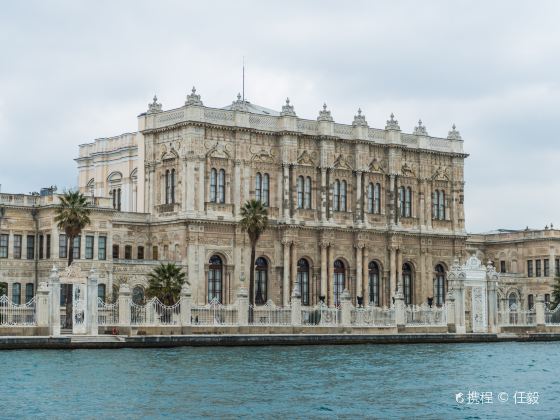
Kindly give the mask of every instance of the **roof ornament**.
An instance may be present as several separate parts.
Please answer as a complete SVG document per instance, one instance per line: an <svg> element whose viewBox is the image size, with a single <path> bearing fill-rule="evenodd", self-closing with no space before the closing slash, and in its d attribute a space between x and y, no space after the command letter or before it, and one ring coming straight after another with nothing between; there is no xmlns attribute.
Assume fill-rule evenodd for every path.
<svg viewBox="0 0 560 420"><path fill-rule="evenodd" d="M331 117L331 112L327 110L327 106L325 102L323 105L323 109L319 112L319 117L318 115L317 121L327 121L332 122L333 120L332 115Z"/></svg>
<svg viewBox="0 0 560 420"><path fill-rule="evenodd" d="M162 112L162 104L157 102L157 97L158 96L154 95L152 103L148 104L148 109L147 113L150 114Z"/></svg>
<svg viewBox="0 0 560 420"><path fill-rule="evenodd" d="M247 110L246 106L246 102L242 99L241 93L238 93L237 96L237 100L232 102L232 109L238 111L245 111Z"/></svg>
<svg viewBox="0 0 560 420"><path fill-rule="evenodd" d="M462 138L459 131L457 129L456 131L456 126L454 123L452 126L452 130L448 132L448 134L447 139L456 140L462 140Z"/></svg>
<svg viewBox="0 0 560 420"><path fill-rule="evenodd" d="M428 134L425 126L423 126L422 121L423 120L419 119L418 124L419 125L415 127L414 130L413 134L423 136L428 136Z"/></svg>
<svg viewBox="0 0 560 420"><path fill-rule="evenodd" d="M390 116L390 120L387 120L387 123L385 129L388 130L400 130L400 126L398 124L398 120L395 119L393 113L391 113Z"/></svg>
<svg viewBox="0 0 560 420"><path fill-rule="evenodd" d="M352 126L357 127L355 126L360 126L367 127L368 125L366 120L365 115L362 115L362 111L359 107L357 115L354 116L354 120L353 121Z"/></svg>
<svg viewBox="0 0 560 420"><path fill-rule="evenodd" d="M191 93L192 94L187 95L187 99L186 100L185 105L190 106L203 106L203 103L202 103L200 94L196 94L196 88L193 86Z"/></svg>
<svg viewBox="0 0 560 420"><path fill-rule="evenodd" d="M290 102L289 98L286 98L286 102L285 105L282 106L281 116L296 116L293 105L290 104Z"/></svg>

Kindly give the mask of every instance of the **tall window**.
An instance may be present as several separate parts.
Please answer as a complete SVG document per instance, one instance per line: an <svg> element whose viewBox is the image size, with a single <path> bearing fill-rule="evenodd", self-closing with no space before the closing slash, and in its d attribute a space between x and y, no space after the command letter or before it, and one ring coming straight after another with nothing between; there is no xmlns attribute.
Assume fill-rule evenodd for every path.
<svg viewBox="0 0 560 420"><path fill-rule="evenodd" d="M113 205L113 209L115 209L119 211L121 210L121 188L114 188L112 191Z"/></svg>
<svg viewBox="0 0 560 420"><path fill-rule="evenodd" d="M9 235L7 234L1 234L0 237L0 258L7 258L8 256L8 249Z"/></svg>
<svg viewBox="0 0 560 420"><path fill-rule="evenodd" d="M25 289L25 301L26 303L30 301L34 296L34 284L32 283L27 283Z"/></svg>
<svg viewBox="0 0 560 420"><path fill-rule="evenodd" d="M262 304L266 303L267 299L267 282L268 264L265 258L259 257L255 262L255 286L256 290L255 295L255 304Z"/></svg>
<svg viewBox="0 0 560 420"><path fill-rule="evenodd" d="M528 260L527 263L527 273L528 277L533 277L533 262L532 260Z"/></svg>
<svg viewBox="0 0 560 420"><path fill-rule="evenodd" d="M44 237L43 235L39 235L39 246L38 257L39 259L43 259L44 253Z"/></svg>
<svg viewBox="0 0 560 420"><path fill-rule="evenodd" d="M543 260L544 276L546 277L550 276L550 272L549 259L545 259Z"/></svg>
<svg viewBox="0 0 560 420"><path fill-rule="evenodd" d="M255 181L256 181L255 189L256 199L257 201L261 201L264 206L269 206L269 187L270 189L269 174L263 174L257 173Z"/></svg>
<svg viewBox="0 0 560 420"><path fill-rule="evenodd" d="M98 284L98 298L102 300L101 301L105 302L106 296L106 285L104 284Z"/></svg>
<svg viewBox="0 0 560 420"><path fill-rule="evenodd" d="M93 259L94 240L94 236L88 235L87 235L85 239L86 240L85 247L85 258L88 259Z"/></svg>
<svg viewBox="0 0 560 420"><path fill-rule="evenodd" d="M508 299L508 306L510 310L517 310L517 298L516 296L513 292L509 294Z"/></svg>
<svg viewBox="0 0 560 420"><path fill-rule="evenodd" d="M399 201L400 217L412 217L412 192L411 187L407 187L401 186L399 189Z"/></svg>
<svg viewBox="0 0 560 420"><path fill-rule="evenodd" d="M125 259L129 260L132 259L132 246L130 245L125 245Z"/></svg>
<svg viewBox="0 0 560 420"><path fill-rule="evenodd" d="M222 261L220 257L215 255L210 258L209 262L208 275L208 303L215 299L222 304L222 280L223 268Z"/></svg>
<svg viewBox="0 0 560 420"><path fill-rule="evenodd" d="M114 244L112 248L112 258L115 259L119 259L119 246L118 244Z"/></svg>
<svg viewBox="0 0 560 420"><path fill-rule="evenodd" d="M434 291L435 302L438 306L443 304L445 300L445 271L442 265L438 264L435 268Z"/></svg>
<svg viewBox="0 0 560 420"><path fill-rule="evenodd" d="M31 260L34 259L35 243L35 237L32 235L27 235L27 259Z"/></svg>
<svg viewBox="0 0 560 420"><path fill-rule="evenodd" d="M19 283L14 283L12 286L12 302L15 304L21 304L21 284Z"/></svg>
<svg viewBox="0 0 560 420"><path fill-rule="evenodd" d="M141 285L137 285L133 288L132 295L132 299L133 303L137 304L143 304L145 300L145 294L144 289Z"/></svg>
<svg viewBox="0 0 560 420"><path fill-rule="evenodd" d="M81 235L79 235L74 238L73 253L73 258L76 259L80 259L81 249Z"/></svg>
<svg viewBox="0 0 560 420"><path fill-rule="evenodd" d="M304 177L300 175L297 179L297 207L300 209L304 208Z"/></svg>
<svg viewBox="0 0 560 420"><path fill-rule="evenodd" d="M369 301L371 305L375 306L379 306L379 274L380 272L378 264L374 261L372 261L368 264L369 280Z"/></svg>
<svg viewBox="0 0 560 420"><path fill-rule="evenodd" d="M413 279L412 269L409 263L404 263L402 269L403 289L405 304L408 305L412 304Z"/></svg>
<svg viewBox="0 0 560 420"><path fill-rule="evenodd" d="M305 178L304 189L304 208L309 209L313 208L312 207L312 185L311 176L310 178L309 176Z"/></svg>
<svg viewBox="0 0 560 420"><path fill-rule="evenodd" d="M339 211L340 209L340 182L341 181L337 180L334 182L333 189L333 210L335 211Z"/></svg>
<svg viewBox="0 0 560 420"><path fill-rule="evenodd" d="M153 246L152 249L152 258L153 260L157 260L159 259L158 250L158 246Z"/></svg>
<svg viewBox="0 0 560 420"><path fill-rule="evenodd" d="M506 273L506 262L502 260L500 262L500 272L502 273Z"/></svg>
<svg viewBox="0 0 560 420"><path fill-rule="evenodd" d="M380 198L381 194L381 187L379 183L369 183L367 192L368 204L368 212L374 214L379 214L381 206Z"/></svg>
<svg viewBox="0 0 560 420"><path fill-rule="evenodd" d="M221 169L218 174L218 191L217 202L220 203L225 203L225 170Z"/></svg>
<svg viewBox="0 0 560 420"><path fill-rule="evenodd" d="M225 203L225 170L222 169L218 171L212 167L210 175L210 201L218 203Z"/></svg>
<svg viewBox="0 0 560 420"><path fill-rule="evenodd" d="M165 177L165 202L166 204L170 204L175 203L175 169L171 169L173 170L166 170Z"/></svg>
<svg viewBox="0 0 560 420"><path fill-rule="evenodd" d="M18 259L22 258L22 235L14 235L13 255L13 258Z"/></svg>
<svg viewBox="0 0 560 420"><path fill-rule="evenodd" d="M59 237L59 258L67 258L67 239L65 234L60 234Z"/></svg>
<svg viewBox="0 0 560 420"><path fill-rule="evenodd" d="M175 193L176 177L176 173L175 169L172 169L171 172L171 203L175 203Z"/></svg>
<svg viewBox="0 0 560 420"><path fill-rule="evenodd" d="M345 267L342 261L337 259L334 263L334 302L337 307L340 303L340 298L345 286Z"/></svg>
<svg viewBox="0 0 560 420"><path fill-rule="evenodd" d="M436 190L432 194L432 218L439 220L445 220L445 192L442 190Z"/></svg>
<svg viewBox="0 0 560 420"><path fill-rule="evenodd" d="M347 207L347 185L346 181L343 180L340 185L340 211L346 211Z"/></svg>
<svg viewBox="0 0 560 420"><path fill-rule="evenodd" d="M210 174L210 202L216 202L217 200L217 170L214 168L212 168Z"/></svg>
<svg viewBox="0 0 560 420"><path fill-rule="evenodd" d="M98 259L101 260L105 260L106 258L106 236L99 236L98 241Z"/></svg>
<svg viewBox="0 0 560 420"><path fill-rule="evenodd" d="M51 236L52 235L48 234L46 236L46 258L49 259L51 258Z"/></svg>
<svg viewBox="0 0 560 420"><path fill-rule="evenodd" d="M297 285L298 285L301 297L301 303L304 305L310 305L310 298L309 275L309 262L303 258L298 261L297 280Z"/></svg>
<svg viewBox="0 0 560 420"><path fill-rule="evenodd" d="M534 298L532 294L529 294L528 297L528 309L530 310L534 309Z"/></svg>
<svg viewBox="0 0 560 420"><path fill-rule="evenodd" d="M541 277L541 260L535 260L535 271L536 277Z"/></svg>
<svg viewBox="0 0 560 420"><path fill-rule="evenodd" d="M137 249L137 259L139 260L143 260L144 258L144 246L138 246Z"/></svg>

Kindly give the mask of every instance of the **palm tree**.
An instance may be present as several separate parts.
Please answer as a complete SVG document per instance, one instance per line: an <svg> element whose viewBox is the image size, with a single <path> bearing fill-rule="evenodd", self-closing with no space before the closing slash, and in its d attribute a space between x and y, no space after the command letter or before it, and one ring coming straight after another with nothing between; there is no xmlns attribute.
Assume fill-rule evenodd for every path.
<svg viewBox="0 0 560 420"><path fill-rule="evenodd" d="M185 280L185 274L182 270L182 268L172 263L165 264L163 263L158 266L149 274L148 287L146 290L146 295L151 298L156 297L164 304L168 306L174 305L178 300L182 285L186 282L188 284Z"/></svg>
<svg viewBox="0 0 560 420"><path fill-rule="evenodd" d="M267 210L261 201L252 199L246 202L241 209L241 217L240 224L243 230L247 231L250 241L251 249L249 286L249 294L250 304L254 306L254 286L256 250L257 243L260 237L266 229L268 224L268 214Z"/></svg>
<svg viewBox="0 0 560 420"><path fill-rule="evenodd" d="M74 239L79 236L82 230L91 223L89 216L91 211L88 205L86 197L78 191L67 191L60 198L60 205L56 209L56 215L55 220L59 229L64 230L68 245L68 267L73 263L73 257ZM72 287L66 287L66 328L72 328Z"/></svg>

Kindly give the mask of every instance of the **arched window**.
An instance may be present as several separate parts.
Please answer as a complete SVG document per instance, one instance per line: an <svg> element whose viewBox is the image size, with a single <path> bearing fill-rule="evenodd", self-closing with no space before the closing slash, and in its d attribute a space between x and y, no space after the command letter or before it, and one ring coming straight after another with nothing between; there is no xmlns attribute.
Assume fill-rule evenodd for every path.
<svg viewBox="0 0 560 420"><path fill-rule="evenodd" d="M534 299L533 294L529 294L528 297L528 310L533 310L534 308Z"/></svg>
<svg viewBox="0 0 560 420"><path fill-rule="evenodd" d="M176 183L175 177L175 173L176 175L175 169L172 169L171 171L170 194L170 201L171 203L175 203L175 181Z"/></svg>
<svg viewBox="0 0 560 420"><path fill-rule="evenodd" d="M226 170L222 169L219 171L218 178L218 193L217 202L221 203L225 203L225 171Z"/></svg>
<svg viewBox="0 0 560 420"><path fill-rule="evenodd" d="M412 215L412 192L411 187L407 187L406 189L405 202L405 217L411 217Z"/></svg>
<svg viewBox="0 0 560 420"><path fill-rule="evenodd" d="M210 174L210 202L216 202L217 200L217 170L214 168L212 168Z"/></svg>
<svg viewBox="0 0 560 420"><path fill-rule="evenodd" d="M261 196L262 188L262 176L259 171L256 175L255 180L255 198L257 201L261 201L262 200Z"/></svg>
<svg viewBox="0 0 560 420"><path fill-rule="evenodd" d="M443 220L445 220L445 192L442 190L439 191L438 202L438 219Z"/></svg>
<svg viewBox="0 0 560 420"><path fill-rule="evenodd" d="M118 188L117 191L117 210L120 211L121 211L121 188Z"/></svg>
<svg viewBox="0 0 560 420"><path fill-rule="evenodd" d="M511 311L517 310L517 298L515 294L516 293L511 292L508 297L508 306Z"/></svg>
<svg viewBox="0 0 560 420"><path fill-rule="evenodd" d="M310 178L309 176L305 178L304 193L304 208L309 209L312 207L311 202L312 202L311 197L312 184L311 177Z"/></svg>
<svg viewBox="0 0 560 420"><path fill-rule="evenodd" d="M333 189L333 210L335 211L339 211L340 209L340 182L341 181L337 180L334 182Z"/></svg>
<svg viewBox="0 0 560 420"><path fill-rule="evenodd" d="M445 301L445 271L442 265L438 264L435 268L434 291L433 290L436 305L441 306Z"/></svg>
<svg viewBox="0 0 560 420"><path fill-rule="evenodd" d="M144 289L142 286L138 285L133 288L132 297L132 302L138 305L143 304L145 300L145 296Z"/></svg>
<svg viewBox="0 0 560 420"><path fill-rule="evenodd" d="M370 213L374 213L374 188L372 183L369 183L367 191L368 208L368 212Z"/></svg>
<svg viewBox="0 0 560 420"><path fill-rule="evenodd" d="M413 275L411 266L408 262L402 265L402 274L404 299L406 305L411 305L412 303L413 279Z"/></svg>
<svg viewBox="0 0 560 420"><path fill-rule="evenodd" d="M371 261L368 265L369 277L369 301L371 305L375 306L379 306L379 266L375 261Z"/></svg>
<svg viewBox="0 0 560 420"><path fill-rule="evenodd" d="M255 262L255 304L262 304L266 303L267 299L267 282L268 264L266 259L260 256Z"/></svg>
<svg viewBox="0 0 560 420"><path fill-rule="evenodd" d="M334 263L334 302L337 307L340 303L340 299L341 295L344 290L345 286L345 267L342 261L337 259Z"/></svg>
<svg viewBox="0 0 560 420"><path fill-rule="evenodd" d="M169 204L170 202L171 191L170 190L170 171L168 170L166 170L165 175L165 204Z"/></svg>
<svg viewBox="0 0 560 420"><path fill-rule="evenodd" d="M340 196L340 211L346 211L347 207L347 185L346 181L343 180L341 183Z"/></svg>
<svg viewBox="0 0 560 420"><path fill-rule="evenodd" d="M379 214L380 213L381 203L381 185L377 182L374 186L373 208L373 213Z"/></svg>
<svg viewBox="0 0 560 420"><path fill-rule="evenodd" d="M222 261L220 257L215 255L210 258L209 262L208 273L208 303L215 299L222 304L222 289L223 267Z"/></svg>
<svg viewBox="0 0 560 420"><path fill-rule="evenodd" d="M21 304L21 284L16 282L17 283L13 283L12 288L12 302L15 304Z"/></svg>
<svg viewBox="0 0 560 420"><path fill-rule="evenodd" d="M310 301L309 280L309 262L303 258L298 261L297 266L298 267L297 274L297 284L300 292L301 298L301 303L304 305L309 305Z"/></svg>
<svg viewBox="0 0 560 420"><path fill-rule="evenodd" d="M270 188L269 175L265 173L263 177L263 189L262 194L263 198L263 204L268 207L269 205L269 192Z"/></svg>
<svg viewBox="0 0 560 420"><path fill-rule="evenodd" d="M297 180L297 207L300 209L304 208L304 178L303 176L299 176Z"/></svg>
<svg viewBox="0 0 560 420"><path fill-rule="evenodd" d="M106 285L104 284L98 284L98 298L102 300L101 301L105 302L106 296Z"/></svg>

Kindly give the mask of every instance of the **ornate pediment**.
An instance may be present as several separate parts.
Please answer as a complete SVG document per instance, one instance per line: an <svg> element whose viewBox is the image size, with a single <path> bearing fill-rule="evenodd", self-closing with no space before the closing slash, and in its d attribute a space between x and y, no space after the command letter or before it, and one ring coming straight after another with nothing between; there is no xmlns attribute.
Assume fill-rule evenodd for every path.
<svg viewBox="0 0 560 420"><path fill-rule="evenodd" d="M449 181L449 168L440 166L439 167L435 169L434 173L432 175L432 180L436 180Z"/></svg>
<svg viewBox="0 0 560 420"><path fill-rule="evenodd" d="M252 161L274 163L276 157L271 148L267 148L263 146L259 147L254 147L250 146L251 159Z"/></svg>
<svg viewBox="0 0 560 420"><path fill-rule="evenodd" d="M171 160L176 159L179 157L178 153L175 149L170 142L169 147L166 147L163 143L160 147L160 159L163 161Z"/></svg>
<svg viewBox="0 0 560 420"><path fill-rule="evenodd" d="M346 158L341 154L334 160L333 165L334 168L338 168L352 170L352 167L348 161L348 159Z"/></svg>
<svg viewBox="0 0 560 420"><path fill-rule="evenodd" d="M315 153L310 153L306 150L303 150L303 151L299 156L297 160L298 165L299 164L306 165L315 165L315 157L316 157Z"/></svg>
<svg viewBox="0 0 560 420"><path fill-rule="evenodd" d="M401 174L404 176L408 176L415 177L416 175L413 166L409 165L406 162L402 165L401 170Z"/></svg>
<svg viewBox="0 0 560 420"><path fill-rule="evenodd" d="M369 171L371 172L380 173L384 174L385 172L381 164L376 157L370 163L368 167Z"/></svg>
<svg viewBox="0 0 560 420"><path fill-rule="evenodd" d="M231 158L229 150L229 146L227 143L215 142L205 146L207 151L206 153L206 157L211 157L228 159Z"/></svg>

